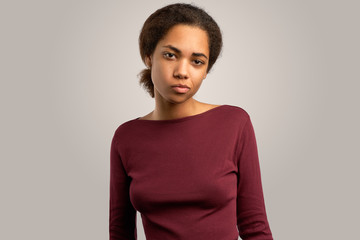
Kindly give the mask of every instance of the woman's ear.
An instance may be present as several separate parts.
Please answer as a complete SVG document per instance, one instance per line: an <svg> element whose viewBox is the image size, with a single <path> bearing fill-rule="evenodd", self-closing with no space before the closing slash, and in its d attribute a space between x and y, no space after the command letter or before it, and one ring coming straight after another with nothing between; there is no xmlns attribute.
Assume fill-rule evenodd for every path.
<svg viewBox="0 0 360 240"><path fill-rule="evenodd" d="M148 68L151 68L152 63L151 56L146 56L145 59L145 63Z"/></svg>

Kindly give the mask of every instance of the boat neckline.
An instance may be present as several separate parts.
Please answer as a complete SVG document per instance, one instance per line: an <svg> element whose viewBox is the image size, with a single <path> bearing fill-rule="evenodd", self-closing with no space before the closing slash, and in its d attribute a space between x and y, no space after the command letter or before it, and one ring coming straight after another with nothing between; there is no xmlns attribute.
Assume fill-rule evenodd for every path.
<svg viewBox="0 0 360 240"><path fill-rule="evenodd" d="M160 123L165 123L176 122L180 122L184 121L198 118L206 115L211 113L228 105L224 104L225 105L220 105L205 111L200 113L183 117L179 118L172 119L154 120L144 119L140 119L140 117L139 117L133 120L135 121L141 122Z"/></svg>

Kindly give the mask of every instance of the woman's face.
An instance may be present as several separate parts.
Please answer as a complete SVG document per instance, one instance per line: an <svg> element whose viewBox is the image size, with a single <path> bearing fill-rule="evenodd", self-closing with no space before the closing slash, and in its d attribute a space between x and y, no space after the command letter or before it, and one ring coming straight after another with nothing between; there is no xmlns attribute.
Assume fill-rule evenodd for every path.
<svg viewBox="0 0 360 240"><path fill-rule="evenodd" d="M185 25L174 25L169 31L162 40L159 41L152 56L146 60L147 64L151 66L151 75L154 86L155 96L155 100L161 100L173 103L182 103L192 98L199 88L204 78L206 77L209 57L209 47L207 33L198 27Z"/></svg>

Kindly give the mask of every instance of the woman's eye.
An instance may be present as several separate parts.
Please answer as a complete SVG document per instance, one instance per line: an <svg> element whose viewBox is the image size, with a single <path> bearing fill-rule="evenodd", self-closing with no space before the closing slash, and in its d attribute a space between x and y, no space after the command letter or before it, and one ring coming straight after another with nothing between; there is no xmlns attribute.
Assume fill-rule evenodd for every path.
<svg viewBox="0 0 360 240"><path fill-rule="evenodd" d="M195 65L200 65L204 64L204 62L199 60L194 60Z"/></svg>
<svg viewBox="0 0 360 240"><path fill-rule="evenodd" d="M175 58L175 54L171 53L164 53L164 57L170 59L171 59Z"/></svg>

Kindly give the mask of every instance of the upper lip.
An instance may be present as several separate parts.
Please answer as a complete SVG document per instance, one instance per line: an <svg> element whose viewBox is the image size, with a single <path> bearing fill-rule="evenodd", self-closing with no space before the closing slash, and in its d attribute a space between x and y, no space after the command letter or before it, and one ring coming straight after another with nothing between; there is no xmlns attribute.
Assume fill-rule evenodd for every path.
<svg viewBox="0 0 360 240"><path fill-rule="evenodd" d="M191 88L186 85L180 84L175 84L177 85L172 85L172 87L176 87L187 88Z"/></svg>

